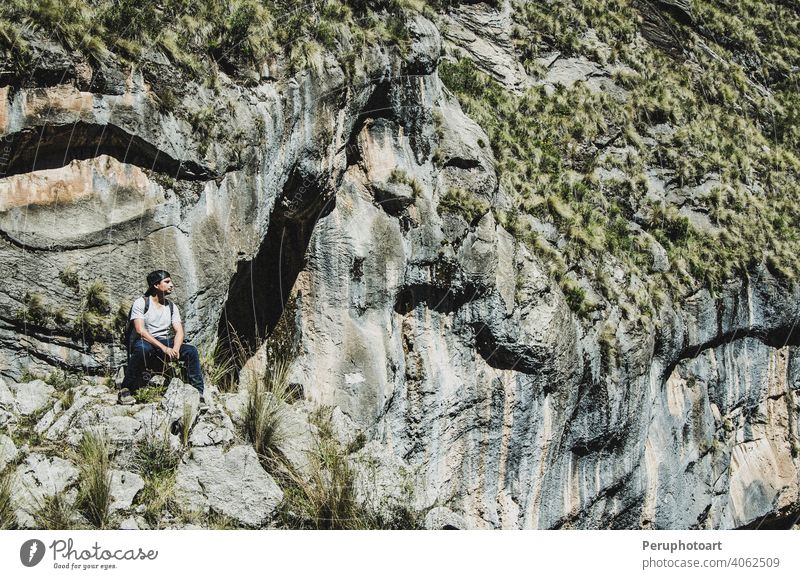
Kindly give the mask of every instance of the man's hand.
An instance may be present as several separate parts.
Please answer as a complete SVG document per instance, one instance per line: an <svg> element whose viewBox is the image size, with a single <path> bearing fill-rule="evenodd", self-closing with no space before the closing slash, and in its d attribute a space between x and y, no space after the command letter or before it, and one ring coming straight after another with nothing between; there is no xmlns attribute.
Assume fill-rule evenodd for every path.
<svg viewBox="0 0 800 579"><path fill-rule="evenodd" d="M179 349L175 348L170 348L166 346L165 345L162 351L168 356L171 361L180 359L179 358Z"/></svg>

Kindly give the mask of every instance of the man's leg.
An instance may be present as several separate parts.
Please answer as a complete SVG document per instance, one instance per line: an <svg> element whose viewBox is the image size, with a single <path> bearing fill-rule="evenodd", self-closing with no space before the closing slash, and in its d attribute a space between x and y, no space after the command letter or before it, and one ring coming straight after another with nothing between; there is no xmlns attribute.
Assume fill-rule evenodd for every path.
<svg viewBox="0 0 800 579"><path fill-rule="evenodd" d="M182 344L180 350L180 359L185 361L187 369L187 376L191 385L199 391L202 397L204 392L204 382L198 352L195 346L188 344Z"/></svg>
<svg viewBox="0 0 800 579"><path fill-rule="evenodd" d="M128 361L128 365L123 382L122 387L127 389L132 393L139 387L142 374L146 368L149 359L156 351L155 347L141 338L137 338L133 343Z"/></svg>

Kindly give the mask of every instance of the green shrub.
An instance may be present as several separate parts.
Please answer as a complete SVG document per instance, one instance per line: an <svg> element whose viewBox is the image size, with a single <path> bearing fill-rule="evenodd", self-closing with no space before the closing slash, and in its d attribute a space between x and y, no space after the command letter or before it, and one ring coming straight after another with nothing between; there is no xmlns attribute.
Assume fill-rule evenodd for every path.
<svg viewBox="0 0 800 579"><path fill-rule="evenodd" d="M35 293L26 293L23 298L23 308L17 311L16 315L19 320L32 325L43 327L47 327L52 319L53 315L49 307L45 304L44 299L41 294Z"/></svg>
<svg viewBox="0 0 800 579"><path fill-rule="evenodd" d="M109 318L92 311L84 310L79 315L74 321L75 322L71 332L89 342L100 340L110 340L113 336L113 331Z"/></svg>
<svg viewBox="0 0 800 579"><path fill-rule="evenodd" d="M370 528L371 516L357 501L355 487L355 472L343 449L334 436L332 430L330 409L321 409L316 413L314 422L318 429L316 438L317 446L311 457L311 476L307 479L291 472L289 483L285 489L284 500L279 509L283 524L290 528L331 529L363 529Z"/></svg>
<svg viewBox="0 0 800 579"><path fill-rule="evenodd" d="M237 364L235 352L229 348L225 348L222 341L215 337L212 341L201 345L199 348L199 353L200 361L204 376L209 383L216 385L221 392L229 392L234 390L236 386L235 375L239 365L243 365L246 360L242 360L241 364Z"/></svg>
<svg viewBox="0 0 800 579"><path fill-rule="evenodd" d="M586 296L586 291L570 279L565 277L561 282L561 288L564 294L567 303L572 311L584 318L589 313L589 307Z"/></svg>
<svg viewBox="0 0 800 579"><path fill-rule="evenodd" d="M78 386L81 381L81 375L73 373L69 373L64 370L54 370L45 376L43 379L46 383L52 386L57 390L61 392L65 392L70 389Z"/></svg>
<svg viewBox="0 0 800 579"><path fill-rule="evenodd" d="M132 394L135 399L137 404L148 404L160 401L166 393L167 387L166 381L162 383L144 386L136 389Z"/></svg>
<svg viewBox="0 0 800 579"><path fill-rule="evenodd" d="M78 292L80 288L80 284L76 268L71 265L59 272L59 278L64 285Z"/></svg>
<svg viewBox="0 0 800 579"><path fill-rule="evenodd" d="M411 187L414 197L420 197L422 194L422 187L417 179L408 175L406 172L399 169L393 169L389 178L390 183L404 184Z"/></svg>
<svg viewBox="0 0 800 579"><path fill-rule="evenodd" d="M608 369L616 365L618 354L618 346L614 327L610 322L606 322L603 326L602 330L598 338L601 356L601 362L604 368Z"/></svg>
<svg viewBox="0 0 800 579"><path fill-rule="evenodd" d="M302 476L288 469L282 473L284 499L278 509L280 526L294 529L417 529L422 527L421 515L411 507L413 486L409 487L404 501L387 504L385 498L377 496L358 498L356 490L356 470L349 454L364 445L366 438L360 435L346 448L335 437L331 419L333 410L328 407L317 408L312 417L312 422L316 427L315 440L317 445L311 455L310 476Z"/></svg>
<svg viewBox="0 0 800 579"><path fill-rule="evenodd" d="M174 472L180 461L180 455L172 449L166 434L161 435L153 434L144 438L134 447L133 460L134 466L139 473L146 477L150 476L159 477Z"/></svg>
<svg viewBox="0 0 800 579"><path fill-rule="evenodd" d="M439 204L439 209L444 212L453 213L462 216L469 224L473 223L480 217L489 211L490 207L488 202L465 190L465 189L457 187L450 187L440 199Z"/></svg>
<svg viewBox="0 0 800 579"><path fill-rule="evenodd" d="M89 312L103 316L111 313L111 304L109 299L105 282L101 280L94 280L87 288L84 297L84 309Z"/></svg>

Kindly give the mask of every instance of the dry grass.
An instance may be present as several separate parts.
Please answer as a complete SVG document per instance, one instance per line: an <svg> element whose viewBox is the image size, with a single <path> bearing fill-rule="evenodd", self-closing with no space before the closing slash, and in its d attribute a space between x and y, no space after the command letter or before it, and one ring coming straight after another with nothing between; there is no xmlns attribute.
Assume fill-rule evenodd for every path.
<svg viewBox="0 0 800 579"><path fill-rule="evenodd" d="M105 436L89 431L84 434L78 449L80 475L78 503L78 509L91 525L97 528L102 529L108 528L111 514L110 508L111 502L110 445Z"/></svg>
<svg viewBox="0 0 800 579"><path fill-rule="evenodd" d="M180 455L171 448L167 434L161 435L150 435L138 444L134 450L133 462L136 469L145 481L145 486L136 499L136 504L145 506L144 516L148 523L157 527L167 511L178 512L174 499L174 489L177 467L180 461Z"/></svg>
<svg viewBox="0 0 800 579"><path fill-rule="evenodd" d="M73 529L77 526L75 520L77 512L76 506L68 501L64 493L60 492L52 496L45 497L39 508L33 513L33 517L36 524L37 528L45 530L60 530Z"/></svg>
<svg viewBox="0 0 800 579"><path fill-rule="evenodd" d="M16 517L11 498L12 480L12 476L10 471L0 475L0 530L14 529L16 526Z"/></svg>
<svg viewBox="0 0 800 579"><path fill-rule="evenodd" d="M267 368L262 378L251 382L248 387L248 400L244 417L244 429L246 437L253 445L258 455L265 461L275 460L277 456L276 447L286 438L285 417L288 410L287 402L290 398L291 393L288 383L289 362L283 358L277 358Z"/></svg>

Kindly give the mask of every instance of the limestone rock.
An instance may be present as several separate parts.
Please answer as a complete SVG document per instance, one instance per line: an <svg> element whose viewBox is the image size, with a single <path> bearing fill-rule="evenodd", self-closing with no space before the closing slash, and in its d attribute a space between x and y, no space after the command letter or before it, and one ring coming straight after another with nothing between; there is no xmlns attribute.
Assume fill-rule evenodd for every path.
<svg viewBox="0 0 800 579"><path fill-rule="evenodd" d="M247 527L259 528L268 522L283 497L283 493L268 473L262 467L252 446L238 445L225 452L221 447L194 448L190 457L179 466L176 484L176 497L190 510L205 512L211 510L226 516Z"/></svg>
<svg viewBox="0 0 800 579"><path fill-rule="evenodd" d="M442 41L437 27L429 20L421 16L417 15L409 19L407 26L411 41L408 53L405 55L406 65L409 72L417 74L430 74L434 72L439 59L442 48Z"/></svg>
<svg viewBox="0 0 800 579"><path fill-rule="evenodd" d="M611 255L583 260L558 280L541 254L574 248L548 216L523 215L513 236L505 224L520 181L499 176L492 142L440 78L440 59L469 59L512 92L582 83L618 103L630 98L624 78L640 73L617 66L520 42L511 2L453 2L434 19L408 14L405 51L376 45L345 68L326 48L309 57L309 68L293 72L282 59L271 59L248 81L222 70L211 87L195 81L157 50L143 50L141 67L123 67L114 56L92 63L44 38L48 31L25 30L36 67L20 80L0 56L0 136L14 145L0 181L0 426L18 438L35 415L34 436L17 448L0 438L3 461L32 452L16 470L21 524L31 525L36 501L74 485L77 469L63 458L45 458L36 448L78 444L85 430L100 427L114 444L114 467L126 472L140 440L164 435L173 421L198 412L198 392L176 379L161 399L131 407L118 407L113 389L83 382L65 396L40 381L16 384L23 376L63 367L99 378L125 360L115 338L104 335L116 311L140 291L143 278L153 266L172 271L187 337L204 347L233 327L252 356L240 373L242 391L225 395L194 427L187 443L169 434L171 448L184 454L177 481L179 499L189 510L222 514L249 528L268 525L282 493L241 438L247 378L275 362L276 345L290 345L288 381L299 386L303 400L287 405L286 436L278 448L296 472L309 476L316 442L311 410L330 407L333 434L358 471L358 495L386 513L408 502L434 528L728 528L788 524L798 513L798 396L800 369L795 322L800 292L757 263L744 275L664 301L652 316L602 296L576 275L597 268L607 276L609 295L621 287L643 295L650 290L645 275L629 274ZM599 155L595 176L600 187L629 178L629 164L644 175L645 192L633 191L620 208L626 233L648 252L643 268L666 274L672 265L664 248L644 231L651 205L668 203L708 235L723 235L708 204L725 180L711 173L683 183L672 169L642 165L625 127L611 127L597 143L573 139L588 161ZM662 22L661 9L682 20L693 18L684 0L667 0L642 8L646 22L628 48L642 50L645 36L680 59L686 47ZM106 297L98 335L75 331L75 322L87 313L87 288L102 280ZM641 143L654 151L683 136L684 128L660 115ZM48 322L33 325L19 321L20 297L35 292ZM568 279L594 302L583 317L570 310ZM590 31L578 39L602 61L614 60L600 36ZM520 57L536 56L546 71L542 80L530 79ZM139 484L133 474L117 475L127 505ZM763 193L744 160L741 168L755 198ZM441 203L455 190L475 207ZM142 508L122 526L147 528ZM521 237L528 225L535 234L535 253ZM71 322L54 324L56 311ZM184 524L176 517L157 526Z"/></svg>
<svg viewBox="0 0 800 579"><path fill-rule="evenodd" d="M14 396L12 392L1 376L0 378L0 409L6 410L10 410L13 408Z"/></svg>
<svg viewBox="0 0 800 579"><path fill-rule="evenodd" d="M528 79L526 73L515 57L509 34L512 25L508 11L504 10L499 11L485 3L465 3L453 7L446 15L443 30L444 39L453 46L468 52L480 67L511 90L518 90L528 85Z"/></svg>
<svg viewBox="0 0 800 579"><path fill-rule="evenodd" d="M419 485L413 469L388 449L375 442L372 442L352 456L352 463L356 473L356 489L358 500L368 508L389 519L400 509L417 510L415 493Z"/></svg>
<svg viewBox="0 0 800 579"><path fill-rule="evenodd" d="M18 524L24 527L31 527L35 525L33 514L43 506L45 499L63 491L78 479L78 469L69 461L56 457L46 457L40 454L30 454L17 468L14 475L12 490L12 502L15 506Z"/></svg>
<svg viewBox="0 0 800 579"><path fill-rule="evenodd" d="M469 528L465 519L461 516L446 507L434 507L426 514L424 524L426 529L433 530L464 530Z"/></svg>
<svg viewBox="0 0 800 579"><path fill-rule="evenodd" d="M230 417L223 411L219 407L210 408L204 416L200 417L190 433L189 441L192 447L200 447L222 445L229 443L235 439L235 427Z"/></svg>
<svg viewBox="0 0 800 579"><path fill-rule="evenodd" d="M111 494L113 498L111 505L111 510L122 510L130 508L137 493L144 488L145 483L140 475L130 472L113 469L111 471Z"/></svg>
<svg viewBox="0 0 800 579"><path fill-rule="evenodd" d="M4 470L7 465L15 460L18 454L18 450L11 438L3 434L0 434L0 473Z"/></svg>
<svg viewBox="0 0 800 579"><path fill-rule="evenodd" d="M10 389L14 396L14 402L17 412L23 415L29 415L43 408L50 402L50 398L55 391L54 387L39 379L20 384L12 384Z"/></svg>
<svg viewBox="0 0 800 579"><path fill-rule="evenodd" d="M120 522L119 526L119 530L139 530L147 527L140 527L138 521L136 517L129 517Z"/></svg>

